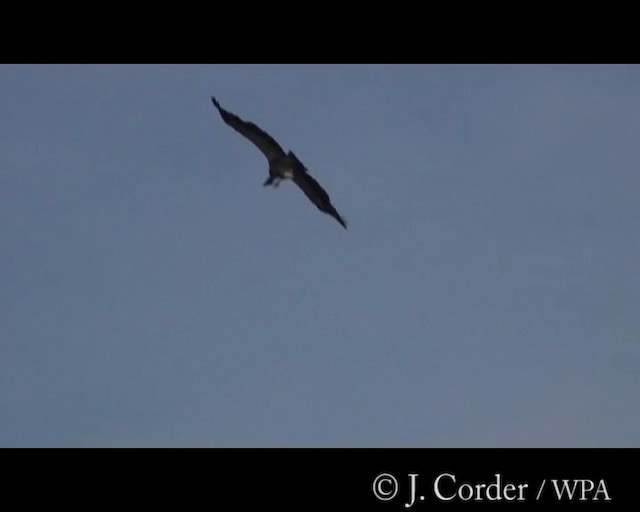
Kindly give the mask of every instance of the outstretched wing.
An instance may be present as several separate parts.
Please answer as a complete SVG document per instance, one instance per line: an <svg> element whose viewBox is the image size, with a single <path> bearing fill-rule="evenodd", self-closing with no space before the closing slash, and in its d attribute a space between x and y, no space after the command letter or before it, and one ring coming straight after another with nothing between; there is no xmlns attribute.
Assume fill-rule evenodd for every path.
<svg viewBox="0 0 640 512"><path fill-rule="evenodd" d="M253 123L245 121L240 118L236 115L222 108L217 100L212 95L211 99L214 105L218 110L224 122L252 142L266 157L270 162L274 158L283 155L284 152L280 145L270 135Z"/></svg>
<svg viewBox="0 0 640 512"><path fill-rule="evenodd" d="M304 168L302 169L298 168L294 170L292 179L304 193L316 206L320 210L336 219L346 230L347 228L347 222L337 211L331 203L330 197L326 191Z"/></svg>

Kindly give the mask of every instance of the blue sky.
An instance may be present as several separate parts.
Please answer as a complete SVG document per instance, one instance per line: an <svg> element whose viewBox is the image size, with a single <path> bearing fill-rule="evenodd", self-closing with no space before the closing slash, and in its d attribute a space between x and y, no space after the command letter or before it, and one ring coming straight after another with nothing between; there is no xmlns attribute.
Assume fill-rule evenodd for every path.
<svg viewBox="0 0 640 512"><path fill-rule="evenodd" d="M640 246L638 232L640 217L640 67L619 65L25 65L0 65L0 280L0 446L425 447L640 446ZM208 99L213 93L226 109L258 124L300 157L349 223L349 231L316 209L292 182L264 189L268 163L256 148L224 124Z"/></svg>

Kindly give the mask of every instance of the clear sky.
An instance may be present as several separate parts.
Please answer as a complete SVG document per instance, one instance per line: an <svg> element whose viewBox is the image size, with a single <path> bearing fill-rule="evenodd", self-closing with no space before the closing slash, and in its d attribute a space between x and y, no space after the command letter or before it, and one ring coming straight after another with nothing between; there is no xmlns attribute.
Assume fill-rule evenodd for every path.
<svg viewBox="0 0 640 512"><path fill-rule="evenodd" d="M0 74L0 446L421 447L587 447L640 446L640 67L617 65L277 65L3 65ZM213 94L225 108L269 131L286 150L292 149L331 196L334 205L349 222L349 231L315 208L292 182L264 189L268 162L252 144L224 124L209 100Z"/></svg>

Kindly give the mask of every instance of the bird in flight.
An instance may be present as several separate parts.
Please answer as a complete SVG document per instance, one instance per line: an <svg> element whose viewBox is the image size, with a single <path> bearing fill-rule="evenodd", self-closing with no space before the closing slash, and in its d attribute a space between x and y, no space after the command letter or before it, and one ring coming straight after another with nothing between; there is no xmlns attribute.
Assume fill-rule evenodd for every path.
<svg viewBox="0 0 640 512"><path fill-rule="evenodd" d="M222 108L217 100L212 95L211 100L219 112L224 122L252 142L267 158L269 165L269 176L262 185L277 187L283 179L291 179L315 205L320 210L334 218L347 230L347 222L337 211L331 203L329 195L315 179L309 174L307 169L292 151L285 153L281 146L267 133L252 122L244 121L236 115Z"/></svg>

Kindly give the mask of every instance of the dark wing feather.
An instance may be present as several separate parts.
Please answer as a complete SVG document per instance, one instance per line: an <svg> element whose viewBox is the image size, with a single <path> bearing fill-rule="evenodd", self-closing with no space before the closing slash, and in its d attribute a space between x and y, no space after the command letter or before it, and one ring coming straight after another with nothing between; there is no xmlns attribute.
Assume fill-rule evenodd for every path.
<svg viewBox="0 0 640 512"><path fill-rule="evenodd" d="M316 206L320 210L335 218L346 230L347 228L347 221L340 215L332 204L329 196L325 189L304 169L299 168L294 170L292 179L304 193Z"/></svg>
<svg viewBox="0 0 640 512"><path fill-rule="evenodd" d="M285 154L280 145L270 135L253 123L245 121L240 118L236 115L222 108L215 98L211 97L212 102L219 112L225 123L251 141L267 158L270 162L274 158Z"/></svg>

